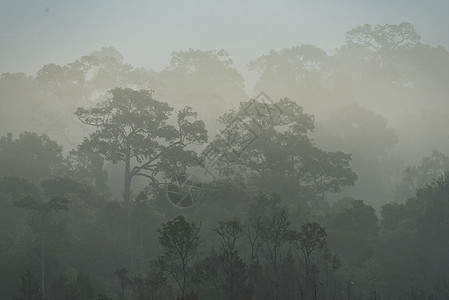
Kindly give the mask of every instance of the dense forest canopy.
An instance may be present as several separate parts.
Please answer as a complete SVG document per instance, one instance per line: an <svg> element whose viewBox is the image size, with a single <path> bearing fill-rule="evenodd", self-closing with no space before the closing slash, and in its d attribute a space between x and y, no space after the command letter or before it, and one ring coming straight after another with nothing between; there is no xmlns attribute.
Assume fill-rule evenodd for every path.
<svg viewBox="0 0 449 300"><path fill-rule="evenodd" d="M173 52L166 68L160 71L129 65L117 48L104 47L63 65L46 64L36 74L2 73L0 77L0 289L1 299L135 299L139 300L170 299L288 300L293 299L447 299L449 295L449 139L448 131L449 53L444 47L425 44L412 24L404 22L398 24L362 25L348 30L345 43L331 53L311 44L273 50L248 62L247 69L257 75L255 89L250 91L227 51L190 49Z"/></svg>

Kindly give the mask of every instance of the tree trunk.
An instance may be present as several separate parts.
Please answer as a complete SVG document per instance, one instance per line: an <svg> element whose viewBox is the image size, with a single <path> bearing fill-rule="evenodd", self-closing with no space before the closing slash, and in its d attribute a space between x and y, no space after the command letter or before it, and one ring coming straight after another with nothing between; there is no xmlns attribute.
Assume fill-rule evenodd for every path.
<svg viewBox="0 0 449 300"><path fill-rule="evenodd" d="M274 300L278 300L278 288L279 276L278 272L277 255L277 251L275 251L274 254L274 272L273 289L273 298Z"/></svg>
<svg viewBox="0 0 449 300"><path fill-rule="evenodd" d="M42 294L45 299L46 294L45 291L45 215L43 212L42 216L41 233L41 278L41 284Z"/></svg>
<svg viewBox="0 0 449 300"><path fill-rule="evenodd" d="M124 187L123 198L125 202L126 203L128 203L130 201L131 195L131 180L132 178L130 170L130 161L129 159L125 162Z"/></svg>
<svg viewBox="0 0 449 300"><path fill-rule="evenodd" d="M181 294L181 299L184 300L186 284L186 280L187 274L186 267L183 261L183 270L182 268L183 274L183 280Z"/></svg>
<svg viewBox="0 0 449 300"><path fill-rule="evenodd" d="M131 185L132 175L130 169L130 158L128 158L125 162L124 187L123 198L126 211L126 229L127 239L129 251L131 266L134 267L134 262L132 242L131 238L130 219L130 210L132 209L131 198Z"/></svg>
<svg viewBox="0 0 449 300"><path fill-rule="evenodd" d="M309 261L309 255L305 255L304 257L305 267L305 298L308 299L309 295L309 286L310 282Z"/></svg>

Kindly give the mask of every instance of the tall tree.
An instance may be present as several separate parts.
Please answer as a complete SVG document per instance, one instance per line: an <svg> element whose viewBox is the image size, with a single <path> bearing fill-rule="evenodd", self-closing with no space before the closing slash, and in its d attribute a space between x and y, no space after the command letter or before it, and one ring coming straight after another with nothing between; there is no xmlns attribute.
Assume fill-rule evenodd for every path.
<svg viewBox="0 0 449 300"><path fill-rule="evenodd" d="M437 282L447 283L449 279L449 263L447 259L447 254L449 250L449 242L446 237L449 233L449 174L445 173L424 187L416 189L416 196L408 199L405 204L390 203L383 206L381 211L383 232L381 236L382 244L379 261L382 266L385 279L388 283L386 292L393 296L407 293L413 288L420 287L424 291L434 290L436 299L443 298L447 295L447 288L437 288ZM407 276L406 282L403 277ZM397 272L398 268L402 272Z"/></svg>
<svg viewBox="0 0 449 300"><path fill-rule="evenodd" d="M246 266L239 254L237 248L238 241L243 235L243 229L240 223L236 219L225 222L221 222L213 229L217 235L221 238L222 242L218 254L224 279L227 298L231 300L237 300L242 298L246 280Z"/></svg>
<svg viewBox="0 0 449 300"><path fill-rule="evenodd" d="M134 177L141 176L148 178L153 183L158 183L158 174L170 178L189 166L198 164L195 152L186 148L190 145L203 143L207 141L207 134L204 123L197 119L197 114L188 106L177 112L175 126L168 123L174 109L167 104L153 99L151 91L145 90L139 90L116 88L110 91L111 96L90 109L78 108L76 114L82 123L92 126L96 129L84 141L85 146L103 155L105 159L115 164L120 162L124 164L124 183L123 200L128 203L131 198L131 184Z"/></svg>
<svg viewBox="0 0 449 300"><path fill-rule="evenodd" d="M271 291L273 300L279 299L280 270L282 265L286 262L287 257L287 250L285 246L289 243L294 236L290 226L290 221L288 218L286 209L280 206L280 198L278 194L269 195L261 194L256 199L256 203L268 205L270 206L264 208L265 211L260 211L258 215L254 216L254 225L262 243L263 251L267 258L271 271L272 277L271 281L272 287ZM253 239L256 244L258 242Z"/></svg>
<svg viewBox="0 0 449 300"><path fill-rule="evenodd" d="M158 230L160 234L159 240L164 249L163 255L159 256L157 260L153 261L154 265L161 270L168 273L176 283L179 289L181 296L182 300L186 294L189 282L193 275L195 262L198 254L198 247L200 243L200 239L199 234L200 228L198 224L193 222L191 223L185 220L184 216L180 216L163 224Z"/></svg>
<svg viewBox="0 0 449 300"><path fill-rule="evenodd" d="M324 227L317 223L313 222L307 222L301 226L301 230L299 232L295 232L295 236L292 240L293 247L299 252L304 268L304 277L305 281L303 286L304 290L301 287L301 295L305 297L305 299L312 299L312 297L309 293L309 286L312 286L313 290L313 299L317 300L319 289L326 293L325 289L319 287L320 283L318 275L320 271L320 263L324 263L326 265L331 264L333 271L339 267L339 262L337 257L333 255L327 246L327 242L326 240L327 234Z"/></svg>
<svg viewBox="0 0 449 300"><path fill-rule="evenodd" d="M14 298L14 299L19 300L43 300L42 290L41 292L38 281L34 279L33 274L28 270L25 274L21 276L21 282L18 288L19 293L21 294L19 296Z"/></svg>
<svg viewBox="0 0 449 300"><path fill-rule="evenodd" d="M14 204L19 207L29 210L33 211L38 212L41 218L40 238L41 242L41 257L40 261L41 265L41 290L44 297L46 296L46 252L45 254L46 248L45 243L46 239L45 235L46 231L46 226L47 218L54 212L64 210L68 210L67 203L67 199L60 197L55 196L46 201L41 201L43 200L33 198L29 196L19 200L16 200Z"/></svg>
<svg viewBox="0 0 449 300"><path fill-rule="evenodd" d="M407 22L403 22L397 25L391 25L389 24L372 26L368 24L361 26L355 28L346 33L347 44L367 48L379 53L381 56L384 52L393 51L402 47L409 48L418 44L421 37L415 30L412 24Z"/></svg>
<svg viewBox="0 0 449 300"><path fill-rule="evenodd" d="M241 103L239 111L232 111L224 115L221 119L226 128L211 144L204 152L209 159L209 166L218 166L221 173L245 175L266 190L288 192L295 197L311 203L318 202L323 199L325 193L338 192L342 186L353 185L357 177L350 167L351 155L340 152L330 152L322 150L315 146L309 136L314 127L314 117L303 112L303 108L291 100L285 98L272 103L257 99Z"/></svg>
<svg viewBox="0 0 449 300"><path fill-rule="evenodd" d="M310 276L310 267L312 255L323 250L326 246L326 237L327 235L324 228L317 223L306 223L301 227L301 231L297 233L294 242L295 247L302 253L303 259L305 267L305 272L307 282Z"/></svg>

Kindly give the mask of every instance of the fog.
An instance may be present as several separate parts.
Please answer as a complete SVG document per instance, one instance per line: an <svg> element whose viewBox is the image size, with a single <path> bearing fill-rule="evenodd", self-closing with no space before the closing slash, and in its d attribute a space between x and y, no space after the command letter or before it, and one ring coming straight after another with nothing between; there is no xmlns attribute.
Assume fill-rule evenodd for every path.
<svg viewBox="0 0 449 300"><path fill-rule="evenodd" d="M0 3L0 283L1 299L342 299L447 299L449 295L448 235L449 231L449 3L445 1L319 1L304 3L297 1L165 1L82 1L21 1Z"/></svg>

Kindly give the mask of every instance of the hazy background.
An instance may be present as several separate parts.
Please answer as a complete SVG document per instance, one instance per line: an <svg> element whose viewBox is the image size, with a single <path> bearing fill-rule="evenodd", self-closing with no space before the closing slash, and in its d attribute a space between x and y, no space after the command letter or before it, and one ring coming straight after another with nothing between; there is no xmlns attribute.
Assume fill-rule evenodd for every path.
<svg viewBox="0 0 449 300"><path fill-rule="evenodd" d="M395 24L406 21L413 24L422 37L423 44L449 46L449 2L444 0L421 1L417 0L401 1L369 1L363 0L319 1L216 1L212 0L192 1L116 1L112 0L84 1L20 1L2 1L0 3L0 72L24 72L32 75L45 64L53 63L62 65L94 50L106 46L113 46L124 55L125 61L135 66L161 70L168 65L171 52L189 49L224 49L228 51L236 67L247 79L246 89L251 97L256 78L245 67L248 62L274 49L281 49L303 44L313 44L329 52L344 43L344 34L350 29L362 24Z"/></svg>
<svg viewBox="0 0 449 300"><path fill-rule="evenodd" d="M449 127L447 105L449 29L449 1L148 1L102 1L3 1L0 5L0 73L4 74L1 83L1 134L31 131L47 134L64 146L65 153L76 147L90 132L73 114L77 107L90 105L104 97L107 90L115 86L154 89L156 98L178 107L191 105L205 122L212 136L221 128L217 120L220 115L261 91L265 91L274 99L289 97L304 107L304 111L315 116L316 124L314 139L319 147L331 151L341 150L353 154L352 165L359 177L356 185L343 193L366 201L377 208L394 198L407 166L417 166L423 157L428 157L435 149L446 155L449 151ZM364 52L351 47L345 37L346 32L365 24L378 25L390 24L395 25L408 21L420 36L419 45L411 51L392 54ZM301 65L300 58L304 53L313 65L316 58L319 65L311 68ZM121 173L110 170L109 181L112 190L117 187L113 179ZM88 62L82 71L86 59L107 59L99 63ZM274 77L270 73L271 68L276 69ZM292 50L300 45L313 45ZM221 56L220 49L228 53Z"/></svg>

